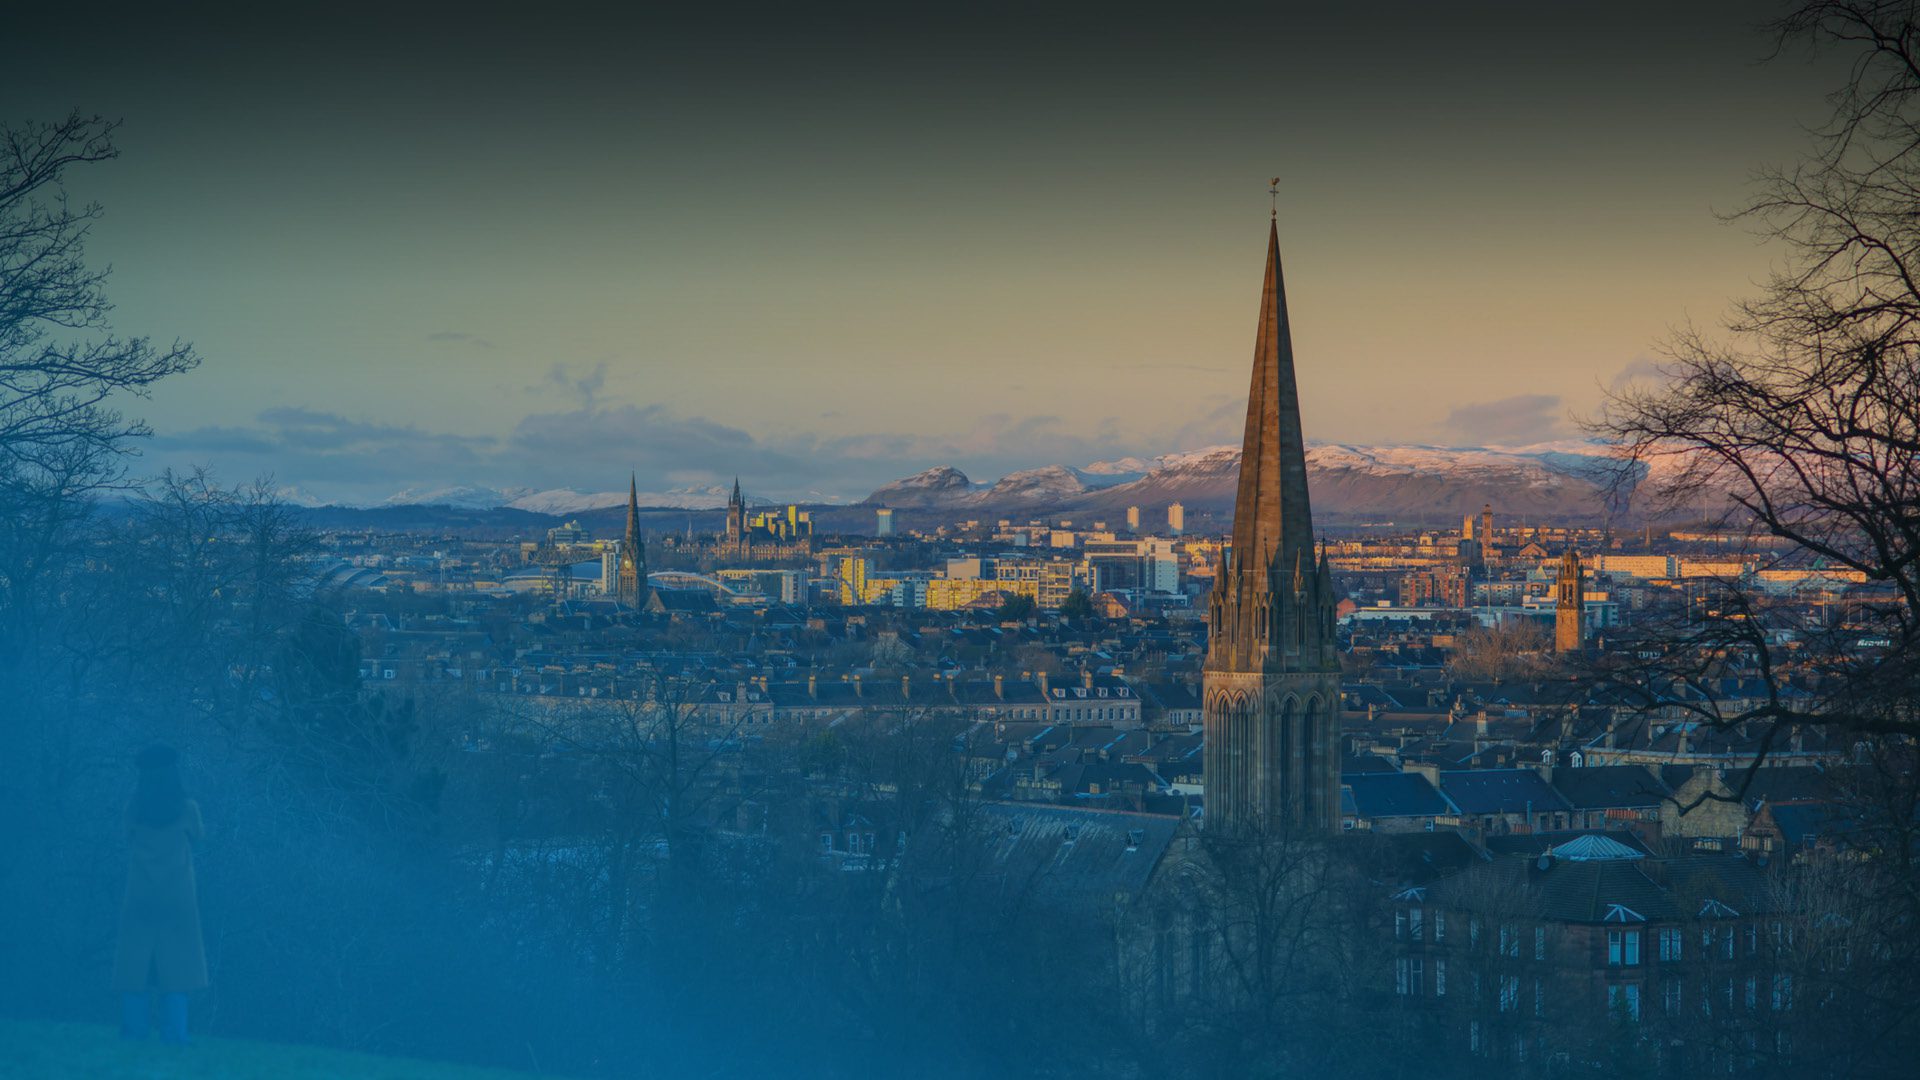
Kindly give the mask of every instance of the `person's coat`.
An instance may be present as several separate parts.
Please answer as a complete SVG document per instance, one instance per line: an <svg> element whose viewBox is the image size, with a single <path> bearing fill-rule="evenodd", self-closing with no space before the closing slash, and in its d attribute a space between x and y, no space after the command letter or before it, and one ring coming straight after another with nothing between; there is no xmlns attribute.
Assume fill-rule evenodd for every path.
<svg viewBox="0 0 1920 1080"><path fill-rule="evenodd" d="M155 989L166 993L203 989L208 983L191 847L202 838L203 826L198 804L188 799L178 820L157 828L129 818L129 867L120 920L114 979L115 990L134 992Z"/></svg>

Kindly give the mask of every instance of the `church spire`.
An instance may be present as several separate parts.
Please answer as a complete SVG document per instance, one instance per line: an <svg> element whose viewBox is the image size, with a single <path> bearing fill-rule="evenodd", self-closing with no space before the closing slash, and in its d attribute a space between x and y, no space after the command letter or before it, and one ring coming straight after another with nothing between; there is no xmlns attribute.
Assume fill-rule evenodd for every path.
<svg viewBox="0 0 1920 1080"><path fill-rule="evenodd" d="M1270 226L1229 558L1210 598L1208 650L1202 684L1206 827L1232 835L1281 825L1326 830L1338 823L1340 692L1330 567L1322 551L1316 564L1303 437L1276 224Z"/></svg>
<svg viewBox="0 0 1920 1080"><path fill-rule="evenodd" d="M1233 556L1236 570L1247 571L1288 566L1298 553L1312 551L1312 532L1305 454L1288 313L1278 247L1276 221L1270 229L1234 519Z"/></svg>
<svg viewBox="0 0 1920 1080"><path fill-rule="evenodd" d="M625 541L630 549L637 543L639 531L637 513L637 474L632 474L630 478L630 492L626 524Z"/></svg>

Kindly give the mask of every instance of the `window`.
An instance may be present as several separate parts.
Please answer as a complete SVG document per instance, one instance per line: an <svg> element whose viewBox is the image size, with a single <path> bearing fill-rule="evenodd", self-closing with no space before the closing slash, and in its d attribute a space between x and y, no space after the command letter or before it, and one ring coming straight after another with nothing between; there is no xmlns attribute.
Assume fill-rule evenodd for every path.
<svg viewBox="0 0 1920 1080"><path fill-rule="evenodd" d="M833 849L833 839L831 833L820 833L821 849L823 853L830 853Z"/></svg>
<svg viewBox="0 0 1920 1080"><path fill-rule="evenodd" d="M1757 976L1748 976L1745 981L1745 1006L1750 1011L1757 1009L1758 994L1757 996L1758 983Z"/></svg>
<svg viewBox="0 0 1920 1080"><path fill-rule="evenodd" d="M1480 936L1480 921L1476 918L1470 918L1469 923L1469 944L1470 948L1477 948Z"/></svg>
<svg viewBox="0 0 1920 1080"><path fill-rule="evenodd" d="M1518 976L1500 976L1499 983L1499 1011L1504 1012L1516 1011L1518 1006L1519 990L1519 981Z"/></svg>
<svg viewBox="0 0 1920 1080"><path fill-rule="evenodd" d="M1502 956L1519 957L1520 939L1517 927L1510 923L1502 923L1499 929L1499 950Z"/></svg>
<svg viewBox="0 0 1920 1080"><path fill-rule="evenodd" d="M1772 979L1772 1007L1774 1011L1785 1011L1792 1008L1793 983L1791 975L1783 974L1775 974Z"/></svg>
<svg viewBox="0 0 1920 1080"><path fill-rule="evenodd" d="M1536 1018L1544 1015L1544 993L1542 980L1536 976L1533 980L1533 1013Z"/></svg>
<svg viewBox="0 0 1920 1080"><path fill-rule="evenodd" d="M1398 957L1395 962L1395 988L1398 995L1407 996L1410 992L1411 973L1409 957Z"/></svg>
<svg viewBox="0 0 1920 1080"><path fill-rule="evenodd" d="M1621 931L1610 929L1607 933L1607 964L1614 967L1621 966L1623 958L1623 936Z"/></svg>
<svg viewBox="0 0 1920 1080"><path fill-rule="evenodd" d="M1434 965L1434 996L1443 997L1446 993L1446 977L1447 967L1445 958L1436 958Z"/></svg>
<svg viewBox="0 0 1920 1080"><path fill-rule="evenodd" d="M1682 959L1683 947L1683 935L1680 929L1660 929L1658 940L1658 959L1663 962L1674 962Z"/></svg>
<svg viewBox="0 0 1920 1080"><path fill-rule="evenodd" d="M1680 1013L1682 1006L1681 980L1676 977L1668 977L1663 984L1663 1005L1665 1014L1669 1016L1676 1016Z"/></svg>
<svg viewBox="0 0 1920 1080"><path fill-rule="evenodd" d="M1608 1007L1611 1014L1627 1020L1638 1021L1640 1017L1640 987L1633 983L1608 985Z"/></svg>
<svg viewBox="0 0 1920 1080"><path fill-rule="evenodd" d="M1543 925L1534 928L1533 956L1534 960L1546 960L1546 929Z"/></svg>
<svg viewBox="0 0 1920 1080"><path fill-rule="evenodd" d="M1397 941L1405 938L1407 933L1407 912L1403 909L1395 911L1395 937Z"/></svg>
<svg viewBox="0 0 1920 1080"><path fill-rule="evenodd" d="M1424 959L1417 956L1411 958L1410 971L1411 995L1416 996L1423 996L1425 987L1424 976Z"/></svg>
<svg viewBox="0 0 1920 1080"><path fill-rule="evenodd" d="M1424 939L1423 916L1423 908L1415 907L1409 910L1409 930L1412 940L1419 941Z"/></svg>
<svg viewBox="0 0 1920 1080"><path fill-rule="evenodd" d="M1746 951L1747 956L1756 956L1758 951L1758 930L1757 925L1750 924L1745 927Z"/></svg>
<svg viewBox="0 0 1920 1080"><path fill-rule="evenodd" d="M1445 935L1445 919L1444 912L1436 910L1433 917L1433 939L1436 943L1444 941Z"/></svg>
<svg viewBox="0 0 1920 1080"><path fill-rule="evenodd" d="M1625 966L1638 966L1641 961L1641 932L1637 930L1630 930L1625 932Z"/></svg>

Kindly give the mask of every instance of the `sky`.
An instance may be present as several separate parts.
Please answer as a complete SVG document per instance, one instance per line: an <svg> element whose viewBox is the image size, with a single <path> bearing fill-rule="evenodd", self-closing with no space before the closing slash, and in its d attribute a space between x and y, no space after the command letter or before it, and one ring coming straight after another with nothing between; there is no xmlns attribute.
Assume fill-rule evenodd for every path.
<svg viewBox="0 0 1920 1080"><path fill-rule="evenodd" d="M1194 6L1135 15L1125 5L1018 7L793 5L464 7L438 16L332 4L321 10L142 10L80 26L52 4L14 18L0 41L0 124L87 111L122 119L120 159L73 174L71 193L105 205L89 257L110 265L116 330L195 342L204 364L128 407L155 429L137 468L207 464L233 482L267 474L305 497L364 502L452 485L622 491L630 471L648 493L742 482L761 498L856 499L885 481L943 463L986 481L1015 468L1190 450L1239 438L1273 175L1307 435L1318 442L1513 445L1568 437L1622 373L1644 369L1675 326L1715 326L1779 254L1717 216L1742 204L1755 169L1800 156L1836 79L1833 57L1774 51L1762 3L1699 3Z"/></svg>

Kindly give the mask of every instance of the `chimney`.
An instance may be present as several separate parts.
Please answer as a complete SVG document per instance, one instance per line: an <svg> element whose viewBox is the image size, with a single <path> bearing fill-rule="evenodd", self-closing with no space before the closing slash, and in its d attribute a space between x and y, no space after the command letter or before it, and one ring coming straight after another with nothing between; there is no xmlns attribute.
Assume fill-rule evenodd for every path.
<svg viewBox="0 0 1920 1080"><path fill-rule="evenodd" d="M1796 755L1803 753L1804 749L1804 737L1801 729L1797 726L1792 729L1790 745L1792 753Z"/></svg>
<svg viewBox="0 0 1920 1080"><path fill-rule="evenodd" d="M1477 738L1484 738L1489 734L1488 727L1488 720L1486 711L1483 707L1478 712L1475 718L1475 733Z"/></svg>
<svg viewBox="0 0 1920 1080"><path fill-rule="evenodd" d="M1437 765L1425 762L1404 762L1402 771L1423 776L1433 785L1437 791L1440 787L1440 771Z"/></svg>
<svg viewBox="0 0 1920 1080"><path fill-rule="evenodd" d="M856 673L852 677L855 692L857 697L863 696L862 676Z"/></svg>
<svg viewBox="0 0 1920 1080"><path fill-rule="evenodd" d="M1089 690L1093 689L1094 679L1094 673L1089 669L1083 671L1083 678L1082 676L1083 687Z"/></svg>
<svg viewBox="0 0 1920 1080"><path fill-rule="evenodd" d="M807 680L807 690L809 698L817 698L817 674L810 673Z"/></svg>
<svg viewBox="0 0 1920 1080"><path fill-rule="evenodd" d="M900 682L900 690L903 702L910 702L911 698L909 675L902 675Z"/></svg>
<svg viewBox="0 0 1920 1080"><path fill-rule="evenodd" d="M1004 676L1001 674L995 674L993 678L994 690L996 699L1004 700Z"/></svg>
<svg viewBox="0 0 1920 1080"><path fill-rule="evenodd" d="M1050 692L1048 674L1044 671L1039 671L1037 675L1038 684L1043 697L1050 697Z"/></svg>
<svg viewBox="0 0 1920 1080"><path fill-rule="evenodd" d="M1603 746L1607 749L1612 749L1616 746L1617 728L1617 713L1609 711Z"/></svg>

